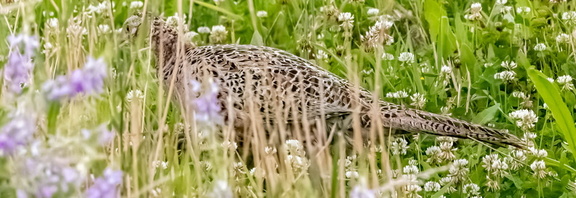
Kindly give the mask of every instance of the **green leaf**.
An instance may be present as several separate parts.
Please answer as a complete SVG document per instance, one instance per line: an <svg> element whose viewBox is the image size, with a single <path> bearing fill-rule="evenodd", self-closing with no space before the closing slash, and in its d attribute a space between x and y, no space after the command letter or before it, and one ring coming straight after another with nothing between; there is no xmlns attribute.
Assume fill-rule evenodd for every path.
<svg viewBox="0 0 576 198"><path fill-rule="evenodd" d="M441 26L441 18L445 16L447 16L447 14L445 10L442 6L441 4L434 0L426 0L424 4L424 10L425 8L424 15L427 22L428 22L429 28L430 37L433 42L436 42L437 37L440 32Z"/></svg>
<svg viewBox="0 0 576 198"><path fill-rule="evenodd" d="M471 121L474 123L483 125L494 119L495 116L498 111L499 111L500 106L499 102L491 107L488 108L477 114L475 118Z"/></svg>
<svg viewBox="0 0 576 198"><path fill-rule="evenodd" d="M526 60L522 60L524 61L519 61L526 69L529 77L533 82L539 94L543 99L548 106L552 114L555 119L559 130L564 138L568 144L569 151L576 155L576 128L574 125L574 120L571 114L561 96L559 87L555 84L547 80L547 76L532 67L530 67ZM524 57L519 59L526 59Z"/></svg>

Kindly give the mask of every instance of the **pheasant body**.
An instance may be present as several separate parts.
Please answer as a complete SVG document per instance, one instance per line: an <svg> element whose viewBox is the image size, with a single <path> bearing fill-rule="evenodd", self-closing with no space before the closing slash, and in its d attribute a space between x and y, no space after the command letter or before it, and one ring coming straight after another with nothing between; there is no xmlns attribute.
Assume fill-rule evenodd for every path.
<svg viewBox="0 0 576 198"><path fill-rule="evenodd" d="M356 89L346 80L304 59L282 50L269 47L246 45L218 45L194 47L188 44L178 45L178 34L174 29L167 26L160 20L154 20L152 32L152 44L158 59L164 82L169 86L174 80L174 87L177 96L182 100L188 100L192 81L206 81L207 77L214 79L219 86L218 99L223 110L222 115L227 123L232 122L237 127L247 126L252 119L265 119L266 121L291 123L297 120L312 120L322 117L328 120L338 120L357 112L360 116L360 124L362 128L369 128L376 122L387 128L403 130L411 132L424 132L436 135L473 139L494 144L524 147L517 137L505 132L449 117L409 108L381 100L373 101L371 93L363 88ZM375 116L373 112L374 102L380 107ZM254 111L259 114L254 117Z"/></svg>

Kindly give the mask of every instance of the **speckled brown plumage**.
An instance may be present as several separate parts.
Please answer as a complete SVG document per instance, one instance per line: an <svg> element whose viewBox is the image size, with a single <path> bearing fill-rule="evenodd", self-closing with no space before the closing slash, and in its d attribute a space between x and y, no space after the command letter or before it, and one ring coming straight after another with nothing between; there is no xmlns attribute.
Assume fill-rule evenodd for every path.
<svg viewBox="0 0 576 198"><path fill-rule="evenodd" d="M360 114L360 126L367 129L374 123L370 111L373 103L371 93L361 88L358 92L359 97L354 97L354 89L348 81L304 59L279 49L263 46L241 45L220 45L193 47L188 44L182 44L180 48L177 47L178 34L176 30L165 25L162 20L156 19L152 25L152 45L161 66L164 82L169 84L173 76L176 95L183 95L189 87L189 80L203 81L205 76L212 77L220 85L219 101L223 109L222 114L227 122L233 122L236 127L247 126L254 117L248 109L256 109L259 114L258 119L267 118L265 121L290 123L297 119L313 120L322 116L331 122L352 115L353 106L357 106L356 111ZM524 147L519 138L509 133L441 115L408 108L381 100L379 100L380 109L377 116L384 127L412 132L423 132L436 135L473 139L494 144ZM283 121L277 121L278 111L282 114ZM176 51L181 48L183 54L177 57Z"/></svg>

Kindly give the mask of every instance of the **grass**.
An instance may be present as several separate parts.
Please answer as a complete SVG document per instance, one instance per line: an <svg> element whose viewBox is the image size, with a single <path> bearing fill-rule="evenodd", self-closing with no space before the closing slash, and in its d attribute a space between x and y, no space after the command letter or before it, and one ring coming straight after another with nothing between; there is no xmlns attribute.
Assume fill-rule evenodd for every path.
<svg viewBox="0 0 576 198"><path fill-rule="evenodd" d="M12 81L3 75L0 97L0 197L105 197L109 196L130 197L357 197L372 195L386 197L574 197L576 188L574 110L576 99L572 77L576 75L574 53L575 2L515 0L500 4L494 1L372 1L368 0L324 1L293 0L257 1L144 1L140 4L128 1L3 1L0 5L0 38L7 41L0 46L0 68L4 75L10 68L11 54L26 54L24 47L16 48L8 42L8 35L36 35L40 46L28 57L34 66L21 91L11 90ZM344 132L317 133L329 130L322 119L297 121L320 123L315 127L293 128L297 135L287 137L288 129L281 125L272 129L264 122L252 120L249 129L239 130L227 123L193 122L203 115L171 99L173 87L164 86L156 71L156 62L147 34L127 35L125 21L131 16L144 10L147 15L169 17L180 13L185 30L199 33L189 41L198 46L222 43L265 45L285 50L311 61L388 101L507 130L535 146L529 151L486 145L470 140L458 140L421 134L409 134L386 138L381 135L388 132L378 126L370 130L370 145L360 142L358 126L352 133L352 146L346 146ZM46 83L63 75L83 74L81 79L92 79L98 73L86 66L93 63L87 57L102 58L107 75L101 91L94 82L94 91L51 98ZM391 21L394 25L377 32L376 41L366 39L377 21ZM201 32L202 27L212 28L220 24L227 30L222 36ZM233 139L238 134L245 134L247 139L241 144ZM264 137L262 130L279 135L277 139ZM345 11L354 16L346 27ZM328 139L311 145L311 138Z"/></svg>

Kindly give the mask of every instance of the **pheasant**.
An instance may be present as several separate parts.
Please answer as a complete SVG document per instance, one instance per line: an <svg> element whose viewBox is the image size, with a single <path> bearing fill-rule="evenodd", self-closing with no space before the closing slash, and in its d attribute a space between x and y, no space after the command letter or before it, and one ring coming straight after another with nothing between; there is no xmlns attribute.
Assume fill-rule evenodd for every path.
<svg viewBox="0 0 576 198"><path fill-rule="evenodd" d="M151 46L157 58L159 76L163 77L165 85L173 84L176 95L182 97L191 88L189 82L193 80L201 82L206 80L205 75L214 80L219 86L218 99L225 122L233 122L234 127L244 127L250 123L251 119L264 119L270 122L292 123L298 119L312 120L320 118L328 120L339 120L349 118L355 111L359 116L360 127L368 129L376 122L382 127L396 131L406 131L416 133L422 132L435 135L471 139L496 145L509 145L519 148L526 148L519 138L505 131L495 129L446 116L409 108L382 100L374 101L371 93L364 88L356 88L348 81L304 59L285 51L264 46L232 44L201 46L196 47L179 39L177 29L168 25L161 19L155 18L152 23L151 32ZM379 108L374 117L374 103L378 104ZM285 116L278 116L278 112ZM285 119L279 121L278 117ZM177 50L183 50L179 54Z"/></svg>

